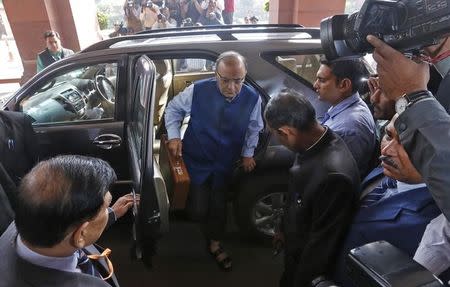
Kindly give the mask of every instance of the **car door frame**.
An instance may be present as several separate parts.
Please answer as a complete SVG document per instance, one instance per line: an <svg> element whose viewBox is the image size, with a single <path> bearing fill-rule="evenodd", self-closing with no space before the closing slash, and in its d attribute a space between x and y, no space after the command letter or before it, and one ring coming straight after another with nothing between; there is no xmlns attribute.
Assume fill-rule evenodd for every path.
<svg viewBox="0 0 450 287"><path fill-rule="evenodd" d="M58 75L86 66L90 66L103 63L117 63L117 74L115 108L114 117L105 119L82 121L75 121L52 123L45 123L33 125L33 129L36 131L37 142L42 148L45 157L66 153L75 153L99 157L108 161L117 173L119 179L118 184L129 182L130 177L128 167L128 162L125 137L125 118L126 96L127 64L128 58L126 55L116 54L114 55L95 56L85 58L67 63L55 63L54 68L39 74L34 77L18 91L15 94L3 107L7 110L20 111L19 103L26 98L31 96L40 88L41 83L45 83ZM120 137L122 143L118 148L104 149L92 146L95 145L94 141L99 135L114 134Z"/></svg>
<svg viewBox="0 0 450 287"><path fill-rule="evenodd" d="M134 215L133 238L135 241L135 254L137 258L142 260L147 266L152 266L152 258L156 253L156 247L157 241L162 234L168 230L169 218L169 203L167 193L164 185L162 190L158 189L157 181L160 174L153 153L153 119L154 109L156 69L152 61L145 55L138 55L132 57L129 62L129 70L134 72L130 73L128 91L131 96L127 108L127 112L129 119L126 129L131 172L133 185L133 192L135 199L140 193L140 202L138 207L136 200L133 210ZM139 113L134 108L136 101L140 101L141 108L144 108L143 119L143 135L139 134L138 124L134 119L135 116L139 121ZM140 135L142 138L138 147L137 139ZM147 95L142 103L141 94Z"/></svg>

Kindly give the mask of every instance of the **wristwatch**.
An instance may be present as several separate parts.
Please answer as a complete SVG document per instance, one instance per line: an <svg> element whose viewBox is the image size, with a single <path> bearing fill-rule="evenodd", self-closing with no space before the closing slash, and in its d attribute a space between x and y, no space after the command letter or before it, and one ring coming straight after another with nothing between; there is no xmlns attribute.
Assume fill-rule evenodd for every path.
<svg viewBox="0 0 450 287"><path fill-rule="evenodd" d="M395 109L396 113L400 115L402 113L409 107L416 102L417 102L423 99L433 97L431 93L430 92L426 90L421 90L423 91L419 91L407 94L402 95L398 100L397 98L395 105Z"/></svg>

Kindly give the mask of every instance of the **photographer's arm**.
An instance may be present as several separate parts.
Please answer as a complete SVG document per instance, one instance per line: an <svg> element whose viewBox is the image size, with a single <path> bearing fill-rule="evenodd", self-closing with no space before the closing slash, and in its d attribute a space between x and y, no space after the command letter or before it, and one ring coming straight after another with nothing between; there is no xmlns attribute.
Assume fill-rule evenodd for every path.
<svg viewBox="0 0 450 287"><path fill-rule="evenodd" d="M399 134L400 140L410 156L412 162L422 176L438 206L445 216L450 220L450 192L447 191L450 184L450 178L448 174L450 166L450 117L442 106L434 99L427 99L414 104L403 112L395 122L395 126Z"/></svg>
<svg viewBox="0 0 450 287"><path fill-rule="evenodd" d="M204 9L202 8L200 3L199 3L199 0L192 0L194 3L195 7L198 12L198 13L203 14L204 14ZM201 3L203 0L200 1Z"/></svg>

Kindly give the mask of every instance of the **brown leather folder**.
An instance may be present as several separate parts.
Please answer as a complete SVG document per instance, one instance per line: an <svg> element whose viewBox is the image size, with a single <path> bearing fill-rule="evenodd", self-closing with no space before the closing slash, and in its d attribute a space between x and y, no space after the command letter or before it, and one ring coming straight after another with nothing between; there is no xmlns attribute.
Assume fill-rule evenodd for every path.
<svg viewBox="0 0 450 287"><path fill-rule="evenodd" d="M188 173L184 162L182 158L176 158L169 152L168 147L168 141L166 135L162 135L161 138L159 160L160 169L166 184L167 192L168 192L171 209L184 209L186 205L189 190L190 182L190 178Z"/></svg>

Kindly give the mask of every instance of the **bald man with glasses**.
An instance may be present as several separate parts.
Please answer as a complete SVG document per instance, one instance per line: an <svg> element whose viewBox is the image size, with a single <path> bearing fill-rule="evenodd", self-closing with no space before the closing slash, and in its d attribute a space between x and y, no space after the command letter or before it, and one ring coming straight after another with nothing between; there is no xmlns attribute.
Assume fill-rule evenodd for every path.
<svg viewBox="0 0 450 287"><path fill-rule="evenodd" d="M191 184L188 202L187 211L193 219L201 222L205 225L204 232L208 249L221 269L227 271L231 270L231 259L223 249L221 242L225 230L226 208L226 186L230 179L236 162L241 161L242 168L247 172L252 171L256 165L253 155L258 142L258 136L263 127L261 111L261 100L256 90L244 83L247 71L245 58L236 52L229 51L220 54L216 62L216 76L212 78L198 81L188 87L171 101L166 108L165 121L169 141L168 146L171 153L184 159L191 178ZM181 141L180 130L183 119L190 116L189 124L183 139Z"/></svg>

